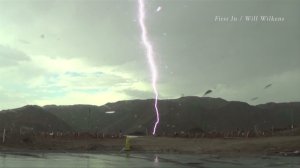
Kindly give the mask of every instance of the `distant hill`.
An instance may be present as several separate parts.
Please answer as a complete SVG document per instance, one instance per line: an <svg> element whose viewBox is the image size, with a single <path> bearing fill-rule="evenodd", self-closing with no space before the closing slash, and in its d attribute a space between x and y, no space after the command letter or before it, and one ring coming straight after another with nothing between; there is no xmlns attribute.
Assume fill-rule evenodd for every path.
<svg viewBox="0 0 300 168"><path fill-rule="evenodd" d="M160 120L158 130L158 134L163 132L170 133L184 131L221 131L241 129L248 130L256 128L259 129L286 128L292 125L296 126L300 126L300 102L280 103L270 103L253 106L243 102L233 101L229 101L219 98L200 97L190 96L177 99L159 100ZM153 100L150 99L146 100L135 100L121 101L113 103L108 103L102 106L86 105L75 105L63 106L49 105L42 107L30 105L15 109L0 111L0 129L4 128L17 131L22 127L34 128L35 131L68 131L72 130L79 131L96 131L110 133L121 131L127 133L137 132L144 133L151 133L156 116L153 110ZM107 115L106 111L114 111L115 113Z"/></svg>
<svg viewBox="0 0 300 168"><path fill-rule="evenodd" d="M33 131L69 131L73 129L66 123L53 114L47 112L41 107L32 105L28 105L20 108L9 110L4 110L0 112L0 128L2 132L3 128L4 128L8 131L19 132L20 128L24 127L29 128L33 128Z"/></svg>
<svg viewBox="0 0 300 168"><path fill-rule="evenodd" d="M271 129L271 127L279 128L288 127L293 123L300 126L300 102L284 103L271 103L253 106L243 102L233 101L227 101L220 98L198 97L191 96L177 99L159 100L160 117L161 121L158 128L158 133L167 132L173 132L198 130L204 130L209 131L213 130L220 131L239 129L254 129L254 127L260 129ZM58 106L54 105L44 106L43 109L56 116L67 123L74 129L80 131L118 132L120 130L127 133L134 132L151 132L153 124L155 121L155 114L153 111L153 100L130 100L126 101L121 101L114 103L108 103L102 106L82 105ZM115 114L107 114L106 111L115 111Z"/></svg>

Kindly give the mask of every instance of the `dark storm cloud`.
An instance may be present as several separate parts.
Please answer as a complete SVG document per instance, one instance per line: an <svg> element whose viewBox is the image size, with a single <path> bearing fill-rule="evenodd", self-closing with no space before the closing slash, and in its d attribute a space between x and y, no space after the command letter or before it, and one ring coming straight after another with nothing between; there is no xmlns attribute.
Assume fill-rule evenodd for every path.
<svg viewBox="0 0 300 168"><path fill-rule="evenodd" d="M151 36L154 40L158 55L162 65L168 65L167 69L163 66L160 67L161 76L160 83L172 83L167 87L173 87L173 93L176 91L199 94L199 90L203 90L203 87L220 84L232 85L238 90L242 87L241 84L248 84L259 79L263 82L265 78L269 78L288 71L298 69L300 61L299 53L300 35L300 22L297 16L300 16L299 1L244 1L242 2L236 1L194 1L157 1L156 5L160 5L164 7L162 11L158 15L151 17ZM224 16L267 15L272 15L285 17L287 21L283 23L226 23L214 22L214 17L218 15ZM165 32L166 36L161 35Z"/></svg>
<svg viewBox="0 0 300 168"><path fill-rule="evenodd" d="M147 17L146 24L153 47L158 70L158 87L160 98L173 98L182 95L195 95L202 96L208 88L213 89L213 96L220 97L231 100L238 100L256 103L262 103L272 101L291 101L300 100L299 94L294 90L299 90L300 82L299 76L300 70L300 30L300 0L265 0L259 1L243 0L239 1L233 0L224 1L216 0L154 0L146 2ZM151 75L143 46L141 45L140 30L137 20L137 0L118 0L108 1L104 0L86 1L82 0L70 1L26 1L12 0L10 1L0 1L0 45L0 53L1 77L7 79L4 84L0 83L4 89L19 78L12 80L9 76L29 76L36 79L34 87L38 87L42 84L48 86L49 74L54 73L59 76L63 76L61 82L70 88L76 88L76 83L85 88L103 86L107 92L101 101L109 101L127 98L124 94L132 98L152 98L151 81ZM214 21L215 16L244 16L247 15L253 16L270 15L284 17L285 21L281 23L223 23ZM24 53L30 53L31 63L18 66L12 71L7 65L17 65L22 61L30 60ZM41 75L32 75L41 71L34 67L41 68L48 73ZM93 77L86 75L92 72L104 72ZM272 82L272 88L262 91L263 87ZM65 97L61 97L60 101L67 102ZM80 94L68 93L69 97ZM254 101L249 98L260 97ZM88 93L85 97L92 97ZM48 101L53 102L51 97Z"/></svg>
<svg viewBox="0 0 300 168"><path fill-rule="evenodd" d="M136 8L135 1L78 1L73 3L74 7L72 10L63 13L68 19L66 20L67 24L62 30L60 37L64 43L69 43L66 47L61 50L66 55L87 60L91 65L96 66L111 65L111 66L124 64L131 61L141 60L143 57L138 56L143 54L140 49L139 38L139 30L136 21L137 20L136 13ZM60 20L53 19L53 24L60 24ZM65 5L69 3L61 2L61 4Z"/></svg>

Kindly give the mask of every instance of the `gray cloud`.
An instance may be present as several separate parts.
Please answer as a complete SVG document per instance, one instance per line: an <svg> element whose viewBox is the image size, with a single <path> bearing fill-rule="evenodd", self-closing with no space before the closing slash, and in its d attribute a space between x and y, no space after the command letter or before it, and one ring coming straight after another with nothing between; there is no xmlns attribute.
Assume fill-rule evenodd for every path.
<svg viewBox="0 0 300 168"><path fill-rule="evenodd" d="M176 95L183 93L196 95L219 84L233 86L241 88L247 83L249 84L260 79L263 85L266 79L274 75L295 70L299 67L300 59L299 54L300 32L297 31L300 27L299 19L294 16L299 16L299 2L293 1L286 3L279 1L272 2L268 1L264 2L252 1L241 2L233 1L226 2L218 1L209 2L207 1L176 1L172 3L169 1L158 1L157 4L164 6L164 10L158 16L154 16L151 20L151 35L154 39L156 48L159 53L161 78L160 80L163 92L168 90ZM255 15L271 15L285 17L287 22L277 24L256 23L217 23L213 21L216 15L226 16ZM168 36L161 36L164 32Z"/></svg>
<svg viewBox="0 0 300 168"><path fill-rule="evenodd" d="M153 93L149 91L144 91L132 89L127 89L122 91L124 92L124 93L130 97L134 99L138 98L139 99L148 99L153 97Z"/></svg>
<svg viewBox="0 0 300 168"><path fill-rule="evenodd" d="M5 47L7 46L0 45L0 66L2 67L6 66L10 66L15 65L15 66L20 62L25 61L29 61L30 59L26 54L18 50L10 48L11 47Z"/></svg>
<svg viewBox="0 0 300 168"><path fill-rule="evenodd" d="M159 73L158 88L160 92L161 98L169 98L178 97L182 94L202 96L205 91L209 89L214 90L210 96L234 100L248 101L254 97L260 97L254 103L262 103L270 101L295 101L300 99L294 90L299 90L299 85L300 80L297 76L300 65L299 49L300 39L300 9L299 11L300 1L292 0L283 1L277 0L252 1L248 0L236 1L212 1L200 0L196 1L176 0L156 0L147 2L147 23L150 39L153 43ZM143 83L142 90L146 88L145 83L151 88L151 76L144 49L141 43L139 26L137 22L137 2L132 0L100 1L82 1L12 1L0 2L0 19L0 23L7 26L0 30L0 43L6 46L0 46L0 64L8 80L10 75L21 76L33 76L45 79L54 71L60 76L67 71L74 72L68 79L62 78L67 84L76 83L80 86L93 86L115 87L119 91L133 98L147 98L153 96L151 92L143 91L139 88L132 88L131 84L137 82ZM49 65L41 72L37 69L44 68L33 64L19 65L20 61L26 61L30 59L23 53L30 53L31 59L41 55L47 58L55 58L58 63L61 58L63 65L74 59L87 66L79 70L75 69L64 69L58 72ZM214 22L214 16L269 15L285 17L286 21L282 23L228 23ZM80 74L85 69L100 69L104 67L112 68L112 72L96 78ZM258 89L269 83L274 83L271 89L263 91ZM7 65L18 65L11 72ZM162 7L161 11L155 12L158 6ZM39 38L41 34L45 35L44 39ZM5 81L5 85L9 85L9 81ZM43 84L47 85L46 79ZM78 64L75 60L74 65ZM123 74L119 76L114 74Z"/></svg>

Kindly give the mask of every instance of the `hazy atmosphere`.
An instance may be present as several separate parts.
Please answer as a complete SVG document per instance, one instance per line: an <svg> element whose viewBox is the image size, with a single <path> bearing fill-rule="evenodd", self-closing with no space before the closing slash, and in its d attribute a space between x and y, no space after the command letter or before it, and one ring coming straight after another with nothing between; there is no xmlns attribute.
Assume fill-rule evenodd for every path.
<svg viewBox="0 0 300 168"><path fill-rule="evenodd" d="M140 37L140 30L137 20L137 1L131 0L100 0L96 1L86 0L79 1L47 0L31 0L27 1L11 0L0 0L0 109L14 108L30 104L44 105L51 104L92 104L99 105L120 100L153 98L149 69ZM208 89L213 90L208 96L232 100L244 101L250 104L257 104L269 102L281 102L300 101L300 30L300 1L295 0L269 1L231 1L186 0L150 0L146 1L147 17L146 21L150 39L153 43L158 71L158 87L160 99L177 98L183 95L202 96ZM216 20L216 16L227 17L235 16L239 18L243 16L271 16L284 18L284 21L271 21L267 22L259 21L248 22L244 21L230 22Z"/></svg>

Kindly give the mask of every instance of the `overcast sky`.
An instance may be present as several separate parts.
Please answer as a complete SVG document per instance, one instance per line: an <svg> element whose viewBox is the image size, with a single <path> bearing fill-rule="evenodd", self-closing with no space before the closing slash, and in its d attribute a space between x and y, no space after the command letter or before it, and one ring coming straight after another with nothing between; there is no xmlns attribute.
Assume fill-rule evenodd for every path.
<svg viewBox="0 0 300 168"><path fill-rule="evenodd" d="M120 100L153 98L151 87L149 69L140 37L140 30L137 20L137 1L133 0L30 0L0 0L0 109L14 108L29 104L45 105L50 104L92 104L99 105ZM149 31L149 37L153 44L159 74L158 88L161 99L180 97L182 94L186 96L201 96L209 89L214 90L209 96L257 104L269 102L279 102L300 101L300 1L282 0L243 1L233 0L145 0L147 13L147 27ZM261 16L263 15L285 18L282 22L243 21L231 22L214 21L216 16L228 17L235 16ZM270 88L264 89L267 84L272 84ZM157 12L158 6L162 9ZM256 101L251 99L257 97Z"/></svg>

